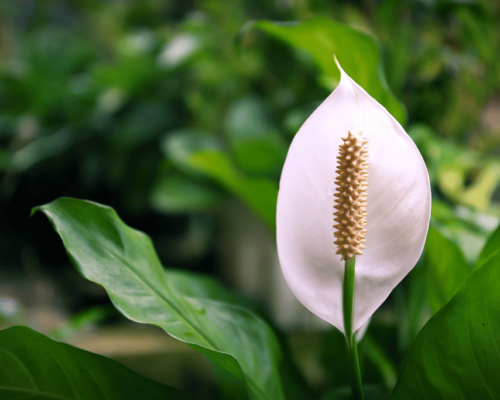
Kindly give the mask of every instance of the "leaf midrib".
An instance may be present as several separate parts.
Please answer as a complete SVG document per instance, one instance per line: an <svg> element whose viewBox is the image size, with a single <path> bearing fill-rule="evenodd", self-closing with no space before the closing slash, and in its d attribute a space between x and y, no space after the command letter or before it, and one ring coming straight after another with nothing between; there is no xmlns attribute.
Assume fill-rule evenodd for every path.
<svg viewBox="0 0 500 400"><path fill-rule="evenodd" d="M4 386L0 386L0 390L4 390L12 392L24 393L31 394L39 396L45 396L43 397L59 400L77 400L77 398L73 397L62 397L58 395L52 394L46 392L33 390L19 388L13 387Z"/></svg>
<svg viewBox="0 0 500 400"><path fill-rule="evenodd" d="M219 350L207 336L182 315L178 308L170 302L168 298L164 296L161 292L156 291L147 281L143 280L140 276L129 263L124 261L119 255L114 254L107 249L105 249L106 253L119 262L126 266L126 268L138 281L151 290L155 297L172 309L179 319L196 332L207 343L203 344L195 343L175 337L179 340L183 342L205 347L209 350L218 352L234 358L237 362L240 369L241 369L244 382L263 398L267 398L261 388L254 381L252 377L244 373L243 369L239 361L236 357L229 353ZM59 225L53 217L51 211L47 208L40 207L53 222L55 226ZM59 229L56 228L68 251L71 247L72 246L68 246L68 242ZM72 259L77 260L73 251L68 252L72 255ZM136 231L129 227L124 224L126 230ZM167 334L171 334L167 330L162 327ZM171 290L175 291L175 288L170 287ZM153 248L153 252L156 257L156 253ZM157 265L162 266L158 261ZM117 293L116 291L110 290L112 292ZM82 265L79 260L78 264ZM83 268L79 268L83 272ZM211 348L205 346L211 346Z"/></svg>
<svg viewBox="0 0 500 400"><path fill-rule="evenodd" d="M159 292L151 285L147 281L142 279L140 275L136 272L132 266L118 255L116 255L111 252L107 250L105 251L113 258L127 267L127 268L138 281L151 290L151 292L156 296L153 296L157 298L164 303L173 310L177 317L192 329L197 332L200 337L209 345L215 349L216 347L214 343L201 331L196 327L186 318L182 316L182 314L175 305L171 303L169 299ZM111 292L118 293L112 289ZM199 345L201 344L195 343L193 343ZM108 289L105 287L106 291ZM176 290L171 288L170 288L172 290Z"/></svg>
<svg viewBox="0 0 500 400"><path fill-rule="evenodd" d="M36 384L31 373L26 367L26 366L22 360L14 353L13 353L2 347L0 347L0 350L12 357L23 369L26 373L33 386L36 387Z"/></svg>
<svg viewBox="0 0 500 400"><path fill-rule="evenodd" d="M164 303L173 310L177 317L187 325L194 331L210 346L214 349L216 348L215 344L201 331L192 324L189 320L184 317L175 305L170 302L168 298L163 296L162 292L159 292L138 274L129 262L118 254L114 253L107 248L103 247L104 252L109 256L125 266L127 270L131 272L135 279L151 290L155 297ZM56 227L59 225L57 220L53 218L51 210L48 210L52 203L39 208L45 212L48 217L55 223ZM66 238L59 229L56 228L64 243L66 249L72 249ZM81 262L81 258L76 256L75 252L71 250L68 251L72 254L72 258L81 266L87 265ZM107 287L103 283L99 283L88 277L86 273L87 268L80 268L86 278L105 287L107 291ZM129 227L122 222L123 227L125 231L128 230L140 233L141 239L145 239L143 234ZM157 260L156 265L162 268L161 264ZM153 253L156 257L156 253L153 247ZM153 268L152 263L147 263L151 265L151 271ZM111 292L118 293L112 289ZM162 279L163 285L165 285L164 281ZM193 343L199 345L201 344Z"/></svg>
<svg viewBox="0 0 500 400"><path fill-rule="evenodd" d="M191 328L199 334L213 349L208 350L214 350L220 353L228 355L232 357L237 361L240 368L242 367L238 359L233 355L217 349L215 345L197 328L185 318L182 315L175 306L171 304L168 298L164 298L162 294L156 291L148 282L143 280L137 273L128 263L123 261L120 257L115 255L108 252L114 258L128 267L127 268L138 281L142 283L158 296L154 296L158 298L174 310L175 314ZM253 381L250 377L245 374L242 369L244 379L251 388L256 392L263 398L267 398L262 391ZM186 340L176 339L188 343L192 343ZM201 344L193 343L194 344L199 346ZM170 334L167 330L163 329L169 334ZM171 290L175 290L173 287ZM113 290L110 291L114 292Z"/></svg>
<svg viewBox="0 0 500 400"><path fill-rule="evenodd" d="M213 349L208 350L214 350L220 353L228 355L232 357L237 361L240 368L242 369L239 361L236 357L231 354L225 352L220 350L216 349L216 347L200 330L190 323L188 319L184 318L180 312L175 306L171 304L169 300L160 293L153 288L149 283L141 278L129 263L123 261L120 256L107 252L114 258L128 267L127 268L138 281L142 283L146 286L162 301L174 310L179 319L183 321L190 327L200 335ZM265 399L266 397L260 387L253 382L253 379L245 374L243 370L242 370L244 379L251 388L256 392L263 398ZM186 340L182 340L178 338L177 339L187 343L192 343ZM170 288L171 290L175 290L175 288ZM170 334L167 330L163 329L169 334ZM196 343L192 344L199 345L201 344Z"/></svg>

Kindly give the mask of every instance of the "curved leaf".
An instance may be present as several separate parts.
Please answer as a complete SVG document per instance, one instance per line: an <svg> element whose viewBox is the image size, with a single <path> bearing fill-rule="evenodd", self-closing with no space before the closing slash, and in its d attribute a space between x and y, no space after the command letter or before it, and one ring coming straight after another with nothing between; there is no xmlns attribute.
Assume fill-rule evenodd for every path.
<svg viewBox="0 0 500 400"><path fill-rule="evenodd" d="M136 400L142 398L164 400L195 400L194 396L156 382L137 374L114 360L76 348L66 344L57 342L37 332L23 326L17 326L0 331L0 399L5 400L38 399L77 400Z"/></svg>
<svg viewBox="0 0 500 400"><path fill-rule="evenodd" d="M276 206L278 190L278 185L272 180L265 178L259 178L247 177L241 174L232 164L228 156L222 152L212 151L204 151L192 155L189 162L189 165L208 175L238 198L260 217L273 232L275 231Z"/></svg>
<svg viewBox="0 0 500 400"><path fill-rule="evenodd" d="M165 269L165 278L166 282L170 282L181 295L189 297L210 299L242 307L251 311L265 319L267 317L265 312L257 301L243 296L231 291L218 281L211 276L184 270L170 269Z"/></svg>
<svg viewBox="0 0 500 400"><path fill-rule="evenodd" d="M247 176L234 165L229 156L218 144L215 138L198 132L188 131L178 131L165 137L161 147L163 151L178 167L190 172L200 173L209 177L239 199L251 210L264 221L271 231L275 231L276 206L278 191L278 186L272 179Z"/></svg>
<svg viewBox="0 0 500 400"><path fill-rule="evenodd" d="M334 89L332 83L338 83L340 79L340 72L332 61L332 54L334 53L346 73L382 105L403 125L406 121L407 117L405 108L394 95L389 88L382 68L380 47L376 40L369 34L339 23L325 17L317 16L302 22L289 22L283 23L264 20L254 22L251 26L261 30L295 47L301 48L309 52L322 71L326 79L322 79L330 89Z"/></svg>
<svg viewBox="0 0 500 400"><path fill-rule="evenodd" d="M429 303L433 312L437 312L446 302L450 300L461 285L469 276L472 271L469 267L465 258L461 250L456 243L449 239L441 233L435 225L430 224L425 247L428 266L429 281L428 284L428 291Z"/></svg>
<svg viewBox="0 0 500 400"><path fill-rule="evenodd" d="M411 348L396 387L392 395L391 400L416 399L467 400L500 398L500 381L497 376L500 369L500 292L497 285L500 280L500 255L496 255L480 268L473 273L456 294L438 313L433 316L422 330Z"/></svg>
<svg viewBox="0 0 500 400"><path fill-rule="evenodd" d="M244 381L251 399L283 399L283 393L279 376L279 365L282 354L275 335L265 322L254 314L242 308L207 298L187 297L175 288L176 279L168 280L148 236L125 225L111 208L87 201L65 198L60 198L49 204L35 208L45 213L62 239L67 252L73 263L86 278L103 286L107 291L115 307L131 320L160 326L172 336L190 345Z"/></svg>
<svg viewBox="0 0 500 400"><path fill-rule="evenodd" d="M475 264L475 268L477 269L500 251L500 224L497 228L490 236L487 240Z"/></svg>
<svg viewBox="0 0 500 400"><path fill-rule="evenodd" d="M168 175L159 177L150 194L150 203L153 209L161 213L171 214L192 212L214 207L221 200L222 196L217 190L207 185L185 177L180 174L170 174Z"/></svg>

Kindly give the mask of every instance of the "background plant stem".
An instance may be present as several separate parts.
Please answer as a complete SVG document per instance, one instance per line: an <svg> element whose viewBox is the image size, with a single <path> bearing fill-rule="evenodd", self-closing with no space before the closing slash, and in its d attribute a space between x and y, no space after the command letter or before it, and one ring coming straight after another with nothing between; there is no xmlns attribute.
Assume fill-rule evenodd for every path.
<svg viewBox="0 0 500 400"><path fill-rule="evenodd" d="M355 278L355 255L353 257L345 261L345 270L343 286L343 304L344 326L347 351L347 361L351 386L354 398L357 400L364 400L359 362L357 347L356 335L352 332L353 318L353 309Z"/></svg>

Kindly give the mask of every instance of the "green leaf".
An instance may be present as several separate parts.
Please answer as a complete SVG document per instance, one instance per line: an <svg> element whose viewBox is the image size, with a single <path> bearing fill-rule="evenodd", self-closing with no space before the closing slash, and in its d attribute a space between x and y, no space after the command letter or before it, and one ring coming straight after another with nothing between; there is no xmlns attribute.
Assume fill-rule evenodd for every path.
<svg viewBox="0 0 500 400"><path fill-rule="evenodd" d="M268 318L266 310L261 307L259 303L246 298L230 291L213 278L205 275L181 270L169 269L165 271L167 281L170 281L181 294L189 297L204 298L221 301L235 305L241 306L251 310L258 315L261 315L264 319ZM298 369L288 347L283 347L283 361L280 370L281 380L285 390L285 395L287 400L299 400L310 399L316 397ZM218 387L221 392L221 399L231 398L232 399L241 399L240 391L245 389L241 381L239 381L231 374L212 362L210 362L217 380ZM344 346L344 340L340 344Z"/></svg>
<svg viewBox="0 0 500 400"><path fill-rule="evenodd" d="M116 315L116 311L111 305L106 305L102 306L96 306L88 308L73 315L63 323L51 331L48 335L55 340L65 341L72 336L81 331L88 328L93 327L102 322L111 316Z"/></svg>
<svg viewBox="0 0 500 400"><path fill-rule="evenodd" d="M392 389L396 383L398 374L396 369L392 361L388 356L380 344L376 342L377 341L368 334L363 337L362 350L366 356L376 367L386 388Z"/></svg>
<svg viewBox="0 0 500 400"><path fill-rule="evenodd" d="M201 298L209 299L219 301L246 308L259 315L263 315L263 310L260 309L258 302L252 300L231 291L224 286L218 281L210 276L183 270L169 269L165 269L165 279L173 285L179 293L186 297Z"/></svg>
<svg viewBox="0 0 500 400"><path fill-rule="evenodd" d="M192 167L196 168L210 176L229 191L235 195L262 219L274 233L275 228L276 208L278 190L278 186L274 181L264 178L257 178L247 177L241 174L232 164L225 153L214 151L207 151L191 154L190 163Z"/></svg>
<svg viewBox="0 0 500 400"><path fill-rule="evenodd" d="M341 387L343 388L336 389L326 394L321 400L357 400L353 397L352 392L350 387ZM363 387L364 393L364 400L383 400L387 399L387 396L382 389L376 386L372 385L366 385Z"/></svg>
<svg viewBox="0 0 500 400"><path fill-rule="evenodd" d="M214 207L221 200L222 196L216 189L204 184L185 177L180 174L170 174L167 176L160 176L152 190L150 197L150 203L153 209L159 212L166 213L182 213L196 211Z"/></svg>
<svg viewBox="0 0 500 400"><path fill-rule="evenodd" d="M221 367L217 364L208 359L208 361L212 369L215 379L217 383L217 387L219 391L219 395L218 400L225 400L246 399L247 397L245 388L241 380L239 380L232 374L225 369Z"/></svg>
<svg viewBox="0 0 500 400"><path fill-rule="evenodd" d="M272 125L269 120L267 110L263 101L255 96L249 96L241 99L231 106L228 112L225 125L229 141L237 163L243 170L252 173L279 173L283 166L288 147L279 133Z"/></svg>
<svg viewBox="0 0 500 400"><path fill-rule="evenodd" d="M205 297L188 297L176 288L176 279L170 280L162 267L148 236L125 225L111 208L87 201L65 198L60 198L49 204L35 208L45 213L60 236L73 263L84 277L103 286L107 291L115 307L131 320L160 326L173 337L189 344L240 379L244 380L250 399L271 399L276 400L284 398L279 375L279 366L282 355L278 340L266 323L254 314L242 308Z"/></svg>
<svg viewBox="0 0 500 400"><path fill-rule="evenodd" d="M400 377L392 396L391 400L416 399L440 399L445 400L466 399L500 399L500 381L497 374L500 369L500 307L500 292L497 287L500 280L500 255L497 254L472 274L452 299L436 314L427 323L415 341L408 355Z"/></svg>
<svg viewBox="0 0 500 400"><path fill-rule="evenodd" d="M497 228L490 236L487 240L475 264L474 268L476 269L480 267L492 257L496 255L500 250L500 224Z"/></svg>
<svg viewBox="0 0 500 400"><path fill-rule="evenodd" d="M302 22L282 23L263 20L255 22L250 26L261 30L283 41L292 46L306 50L313 58L321 70L324 76L322 80L329 90L340 81L340 73L335 64L332 54L336 56L346 73L352 78L391 113L401 124L405 124L407 117L405 107L394 95L389 88L384 75L381 58L381 51L378 42L369 34L339 23L325 17L317 16Z"/></svg>
<svg viewBox="0 0 500 400"><path fill-rule="evenodd" d="M437 312L447 301L449 301L462 284L469 276L471 271L463 254L457 244L442 234L435 225L431 223L429 229L425 245L429 276L428 293L429 302L433 312Z"/></svg>
<svg viewBox="0 0 500 400"><path fill-rule="evenodd" d="M239 167L246 172L258 174L279 174L283 166L286 157L287 147L283 142L282 138L276 132L272 132L266 137L257 137L236 141L232 145L232 149L236 160Z"/></svg>
<svg viewBox="0 0 500 400"><path fill-rule="evenodd" d="M407 276L395 289L393 293L397 316L397 335L398 349L400 354L406 354L420 331L427 321L429 316L429 306L427 302L429 282L427 269L428 263L424 263L423 257L421 258ZM383 335L384 339L388 335Z"/></svg>
<svg viewBox="0 0 500 400"><path fill-rule="evenodd" d="M163 142L162 147L166 155L179 167L189 172L201 173L211 178L242 201L250 209L266 223L274 233L275 227L276 206L278 191L278 186L272 179L251 177L244 174L234 166L226 152L221 148L213 137L190 131L181 131L167 136Z"/></svg>
<svg viewBox="0 0 500 400"><path fill-rule="evenodd" d="M142 398L163 400L167 399L184 400L194 399L195 397L176 389L161 384L137 374L114 360L76 348L66 344L57 342L37 332L23 326L17 326L0 331L0 399L5 400L38 399L79 400L136 400Z"/></svg>
<svg viewBox="0 0 500 400"><path fill-rule="evenodd" d="M184 296L198 298L203 298L221 301L234 305L241 306L251 310L257 314L265 317L265 311L260 308L258 303L230 291L215 279L210 276L183 270L165 269L166 281L171 283L176 288L178 292ZM243 382L239 380L232 374L209 359L210 364L214 373L220 393L221 399L238 399L245 398L246 391ZM284 371L287 371L287 367L290 367L290 362L282 366L281 371L281 378L286 389L289 389L288 385L285 385L287 376L283 376ZM285 396L288 400L290 396Z"/></svg>

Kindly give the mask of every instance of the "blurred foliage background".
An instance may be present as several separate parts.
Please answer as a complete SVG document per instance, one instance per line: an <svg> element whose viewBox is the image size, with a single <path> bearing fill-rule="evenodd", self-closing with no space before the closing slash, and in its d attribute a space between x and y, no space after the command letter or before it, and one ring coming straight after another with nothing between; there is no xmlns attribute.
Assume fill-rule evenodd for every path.
<svg viewBox="0 0 500 400"><path fill-rule="evenodd" d="M109 308L105 292L79 277L70 265L62 246L43 218L28 219L30 208L65 195L112 205L129 225L149 233L165 266L207 273L247 296L247 301L286 334L298 362L313 387L342 385L347 380L341 364L335 362L343 350L335 332L307 333L323 327L294 302L280 276L274 248L275 205L281 168L291 139L308 116L334 88L340 76L331 56L334 51L345 70L400 121L419 147L428 166L433 192L433 220L424 258L376 315L365 340L366 370L390 389L406 351L425 320L453 294L453 288L442 288L439 282L450 279L450 272L425 267L442 263L443 251L455 260L452 281L463 282L500 215L500 4L493 0L361 0L357 1L295 0L2 0L0 4L0 319L5 324L20 322L63 337L99 320L120 320ZM188 386L199 381L191 377L178 384Z"/></svg>

